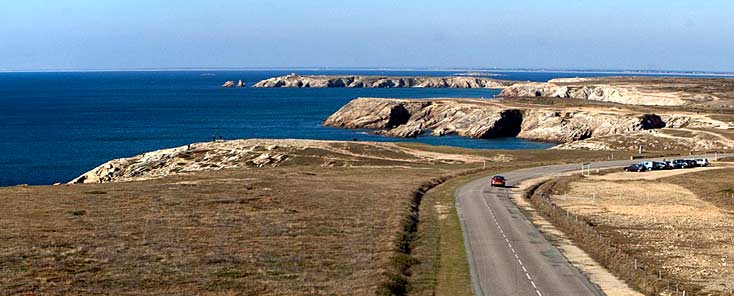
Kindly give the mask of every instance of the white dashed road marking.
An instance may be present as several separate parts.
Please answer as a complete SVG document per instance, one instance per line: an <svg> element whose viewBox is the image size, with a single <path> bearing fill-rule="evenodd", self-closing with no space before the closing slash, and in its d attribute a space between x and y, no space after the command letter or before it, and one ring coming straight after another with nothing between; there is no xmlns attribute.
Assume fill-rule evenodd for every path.
<svg viewBox="0 0 734 296"><path fill-rule="evenodd" d="M503 229L499 224L494 212L487 202L483 195L480 195L482 200L487 208L489 209L492 219L496 225L514 256L519 265L522 269L526 277L529 281L538 296L543 296L533 280L513 246L506 235Z"/></svg>

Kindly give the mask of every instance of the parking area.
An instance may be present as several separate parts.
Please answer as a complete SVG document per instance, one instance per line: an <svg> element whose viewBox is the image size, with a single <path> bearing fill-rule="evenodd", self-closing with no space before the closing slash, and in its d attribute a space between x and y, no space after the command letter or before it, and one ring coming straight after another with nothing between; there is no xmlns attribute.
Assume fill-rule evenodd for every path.
<svg viewBox="0 0 734 296"><path fill-rule="evenodd" d="M706 167L710 166L710 161L706 158L680 158L678 159L674 159L659 161L653 161L645 160L635 164L628 166L623 169L626 172L639 172L658 171L682 169L686 169Z"/></svg>
<svg viewBox="0 0 734 296"><path fill-rule="evenodd" d="M593 175L586 177L592 180L624 181L625 180L654 180L669 177L691 173L698 172L728 168L732 168L732 164L723 164L719 163L714 166L701 167L685 169L675 169L665 170L647 171L644 173L637 173L621 172L617 171L599 175Z"/></svg>

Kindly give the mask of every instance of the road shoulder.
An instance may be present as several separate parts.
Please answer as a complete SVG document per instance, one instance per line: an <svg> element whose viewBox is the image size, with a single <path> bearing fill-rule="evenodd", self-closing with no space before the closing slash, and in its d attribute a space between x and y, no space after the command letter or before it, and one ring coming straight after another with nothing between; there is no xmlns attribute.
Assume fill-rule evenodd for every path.
<svg viewBox="0 0 734 296"><path fill-rule="evenodd" d="M418 227L418 239L415 249L415 257L420 263L414 266L412 282L412 289L408 294L413 295L447 295L468 296L473 295L472 288L472 282L465 247L464 237L455 205L455 190L467 182L487 173L454 178L438 186L427 192L421 204L421 220Z"/></svg>
<svg viewBox="0 0 734 296"><path fill-rule="evenodd" d="M525 192L532 186L551 179L553 177L542 177L521 182L511 195L511 200L520 208L523 213L538 229L566 258L571 264L582 272L592 283L596 285L607 295L632 296L644 296L630 287L623 281L614 275L594 260L585 252L578 247L561 231L555 227L548 221L538 214L532 204L523 197Z"/></svg>

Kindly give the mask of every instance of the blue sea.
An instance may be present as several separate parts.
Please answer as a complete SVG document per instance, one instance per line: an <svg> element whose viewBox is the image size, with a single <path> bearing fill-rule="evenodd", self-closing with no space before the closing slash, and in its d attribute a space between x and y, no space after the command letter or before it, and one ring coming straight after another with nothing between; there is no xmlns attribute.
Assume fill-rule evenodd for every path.
<svg viewBox="0 0 734 296"><path fill-rule="evenodd" d="M262 79L288 74L294 71L188 71L68 72L31 72L0 73L0 186L20 184L48 184L67 181L110 159L132 156L148 151L211 140L212 135L221 135L226 139L253 138L291 138L341 140L402 141L485 149L546 149L550 144L513 139L476 140L453 136L437 137L426 136L413 139L398 139L372 135L367 131L323 127L322 120L354 98L363 97L418 98L445 97L492 98L500 91L483 89L270 89L246 88L224 89L219 86L226 80L243 80L249 86ZM500 79L543 81L553 78L610 75L602 73L524 72L495 72ZM300 74L426 75L442 76L460 73L448 71L412 71L346 70L322 71L296 71Z"/></svg>

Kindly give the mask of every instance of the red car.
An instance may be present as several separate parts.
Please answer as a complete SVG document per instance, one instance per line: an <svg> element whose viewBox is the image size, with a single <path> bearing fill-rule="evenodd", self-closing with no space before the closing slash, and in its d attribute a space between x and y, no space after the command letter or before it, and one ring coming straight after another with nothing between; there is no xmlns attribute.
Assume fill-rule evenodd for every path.
<svg viewBox="0 0 734 296"><path fill-rule="evenodd" d="M492 178L490 182L491 186L492 187L505 187L506 185L506 178L502 176L495 176L493 177Z"/></svg>

